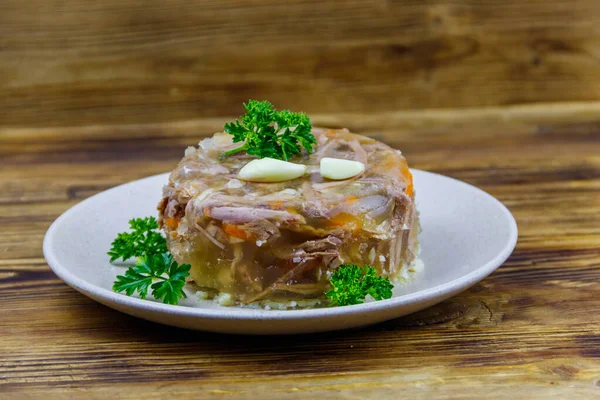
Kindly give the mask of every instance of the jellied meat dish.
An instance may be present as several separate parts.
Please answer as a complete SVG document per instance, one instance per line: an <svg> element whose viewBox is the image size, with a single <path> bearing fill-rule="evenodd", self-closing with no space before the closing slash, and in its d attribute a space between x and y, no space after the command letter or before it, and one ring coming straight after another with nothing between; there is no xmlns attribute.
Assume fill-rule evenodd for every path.
<svg viewBox="0 0 600 400"><path fill-rule="evenodd" d="M322 298L329 287L329 278L338 266L348 263L373 266L379 274L393 279L405 271L418 255L418 221L412 177L402 153L374 139L344 131L312 128L317 143L312 154L304 151L292 161L306 165L306 173L299 178L275 183L250 182L239 179L238 174L241 168L256 157L242 153L223 159L222 152L237 147L227 133L218 133L187 149L184 157L170 176L159 205L160 223L166 233L169 250L177 261L191 264L190 277L197 286L230 295L238 305L262 300L283 301ZM344 180L330 180L323 177L318 168L323 157L360 161L365 166L363 174Z"/></svg>

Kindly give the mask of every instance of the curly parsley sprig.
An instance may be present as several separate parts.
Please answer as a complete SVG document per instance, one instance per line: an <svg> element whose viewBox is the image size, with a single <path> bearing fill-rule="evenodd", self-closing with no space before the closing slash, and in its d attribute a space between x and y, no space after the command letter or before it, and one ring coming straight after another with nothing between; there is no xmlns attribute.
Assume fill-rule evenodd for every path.
<svg viewBox="0 0 600 400"><path fill-rule="evenodd" d="M162 300L164 303L176 305L181 298L187 297L183 290L186 278L189 274L191 266L188 264L179 264L174 260L172 255L164 252L163 254L151 255L139 258L135 266L129 268L124 275L119 275L113 285L114 292L125 292L129 297L137 291L142 299L146 298L149 289L152 289L152 295L158 300Z"/></svg>
<svg viewBox="0 0 600 400"><path fill-rule="evenodd" d="M317 139L311 134L312 126L310 120L305 113L295 113L288 110L277 111L270 102L266 101L249 100L244 106L246 110L246 114L236 121L225 124L224 131L233 135L233 142L245 142L242 146L222 153L224 157L230 156L243 151L261 158L267 157L286 160L300 153L304 147L308 152L312 152Z"/></svg>
<svg viewBox="0 0 600 400"><path fill-rule="evenodd" d="M110 251L107 253L110 257L110 263L120 258L125 261L133 257L138 257L164 253L167 252L166 240L158 230L158 223L154 217L148 217L146 218L135 218L129 221L130 229L134 232L125 232L119 233L116 239L112 242Z"/></svg>
<svg viewBox="0 0 600 400"><path fill-rule="evenodd" d="M341 306L359 304L363 303L368 294L376 300L388 299L392 297L392 290L394 286L391 284L388 277L378 276L375 269L370 266L362 267L352 264L343 264L331 275L330 282L332 289L326 292L326 296L331 300L330 306Z"/></svg>
<svg viewBox="0 0 600 400"><path fill-rule="evenodd" d="M168 252L165 238L159 233L157 220L151 216L146 218L135 218L129 221L132 232L123 232L118 234L117 238L113 241L109 253L111 263L121 257L124 261L132 257L139 257L135 265L127 269L124 275L118 275L113 287L114 292L125 292L129 297L137 291L142 299L146 298L150 289L154 298L168 304L177 304L180 299L186 297L183 288L189 275L191 266L187 264L178 264Z"/></svg>

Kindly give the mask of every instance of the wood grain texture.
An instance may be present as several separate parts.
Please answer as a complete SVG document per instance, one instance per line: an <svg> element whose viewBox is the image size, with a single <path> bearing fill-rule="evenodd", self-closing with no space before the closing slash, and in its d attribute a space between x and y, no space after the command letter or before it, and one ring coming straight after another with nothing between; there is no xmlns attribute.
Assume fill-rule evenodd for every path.
<svg viewBox="0 0 600 400"><path fill-rule="evenodd" d="M463 1L441 0L296 0L292 1L262 0L195 1L185 0L106 0L101 2L86 0L3 0L0 6L0 125L13 127L140 123L239 115L241 102L253 98L267 98L282 108L302 109L310 113L366 112L439 108L496 106L543 102L600 100L600 3L594 0L469 0Z"/></svg>
<svg viewBox="0 0 600 400"><path fill-rule="evenodd" d="M183 154L183 149L223 125L220 119L146 125L0 130L0 330L0 399L126 398L327 399L401 399L590 399L600 396L600 157L600 111L567 104L557 109L528 108L411 114L394 113L318 116L317 121L337 126L345 123L358 133L372 135L402 150L413 167L443 173L479 186L504 202L514 213L521 233L515 252L501 268L475 287L434 307L406 317L362 329L335 333L269 338L219 335L166 327L127 316L100 305L70 289L53 275L42 256L41 245L45 230L58 215L84 198L123 182L170 170Z"/></svg>

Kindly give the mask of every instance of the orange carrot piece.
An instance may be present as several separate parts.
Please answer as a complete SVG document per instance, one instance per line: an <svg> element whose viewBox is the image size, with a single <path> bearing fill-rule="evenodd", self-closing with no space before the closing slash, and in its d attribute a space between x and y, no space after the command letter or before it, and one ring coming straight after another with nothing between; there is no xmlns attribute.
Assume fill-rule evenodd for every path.
<svg viewBox="0 0 600 400"><path fill-rule="evenodd" d="M330 223L334 226L343 227L351 231L359 231L362 227L362 220L358 217L352 214L343 212L338 214L331 218Z"/></svg>
<svg viewBox="0 0 600 400"><path fill-rule="evenodd" d="M236 225L233 224L223 223L223 228L226 233L230 236L238 238L244 240L249 240L249 236L247 232L241 229Z"/></svg>
<svg viewBox="0 0 600 400"><path fill-rule="evenodd" d="M344 201L347 205L351 205L357 202L358 200L359 199L355 196L349 196L349 197L344 200Z"/></svg>
<svg viewBox="0 0 600 400"><path fill-rule="evenodd" d="M274 209L282 209L284 208L285 202L282 200L272 200L274 201L269 201L269 206Z"/></svg>
<svg viewBox="0 0 600 400"><path fill-rule="evenodd" d="M164 220L164 224L167 226L169 230L173 230L177 229L180 222L180 220L176 218L167 218Z"/></svg>

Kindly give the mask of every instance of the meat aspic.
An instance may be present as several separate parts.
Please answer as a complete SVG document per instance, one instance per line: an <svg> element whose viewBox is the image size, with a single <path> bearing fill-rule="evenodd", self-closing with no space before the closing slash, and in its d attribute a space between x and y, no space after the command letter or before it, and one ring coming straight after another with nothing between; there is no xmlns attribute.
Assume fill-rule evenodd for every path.
<svg viewBox="0 0 600 400"><path fill-rule="evenodd" d="M259 183L245 182L236 178L238 171L254 157L241 153L222 159L222 152L237 147L228 134L220 133L201 141L198 148L188 148L183 159L171 174L159 206L160 222L167 236L169 250L178 262L191 264L191 277L197 285L231 294L238 303L247 303L259 300L286 300L321 297L329 288L329 278L336 267L344 263L374 266L380 274L394 278L416 258L418 221L414 203L414 193L411 174L401 153L378 141L343 130L316 129L312 131L317 140L315 151L297 156L291 161L308 165L307 173L303 177L281 183ZM355 160L366 164L365 172L353 178L341 181L328 181L319 174L319 161L324 157Z"/></svg>

